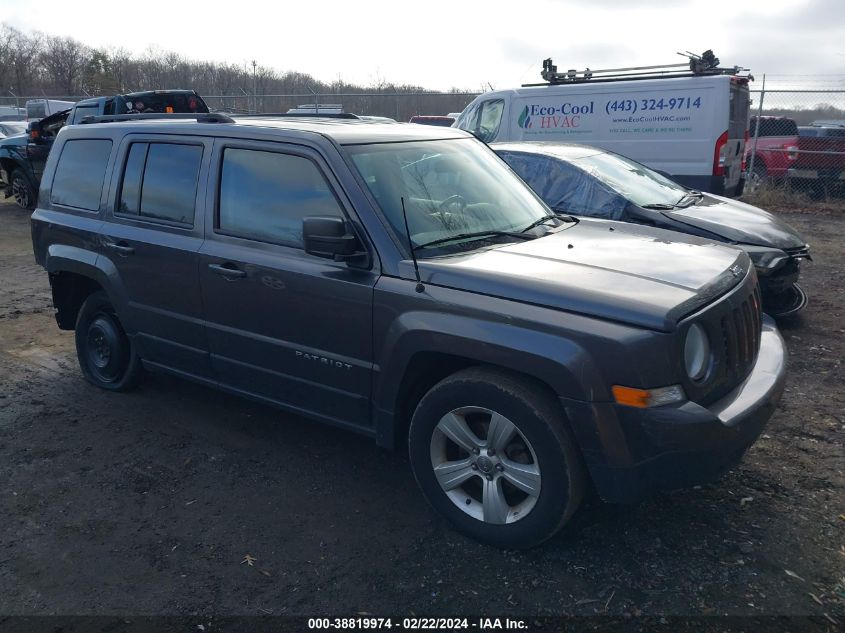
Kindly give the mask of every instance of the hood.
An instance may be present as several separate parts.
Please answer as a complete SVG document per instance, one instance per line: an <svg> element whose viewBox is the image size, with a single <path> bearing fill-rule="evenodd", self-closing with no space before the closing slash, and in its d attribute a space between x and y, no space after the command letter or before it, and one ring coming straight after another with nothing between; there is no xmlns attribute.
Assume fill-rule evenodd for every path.
<svg viewBox="0 0 845 633"><path fill-rule="evenodd" d="M677 233L617 222L583 219L567 229L533 240L449 256L419 260L420 272L424 282L608 319L663 331L672 331L679 319L718 297L743 280L751 267L749 257L740 249Z"/></svg>
<svg viewBox="0 0 845 633"><path fill-rule="evenodd" d="M753 206L734 200L711 194L704 194L703 199L696 205L665 212L667 216L677 221L702 229L736 243L787 249L799 248L805 245L805 241L793 228L772 214Z"/></svg>
<svg viewBox="0 0 845 633"><path fill-rule="evenodd" d="M24 133L16 135L0 138L0 147L11 148L19 147L27 145L29 139L27 133Z"/></svg>

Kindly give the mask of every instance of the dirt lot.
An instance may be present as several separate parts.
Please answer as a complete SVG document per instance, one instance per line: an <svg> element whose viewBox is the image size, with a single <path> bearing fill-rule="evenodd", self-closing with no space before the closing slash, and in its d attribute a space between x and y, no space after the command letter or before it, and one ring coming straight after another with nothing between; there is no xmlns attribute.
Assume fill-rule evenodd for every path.
<svg viewBox="0 0 845 633"><path fill-rule="evenodd" d="M496 551L458 536L429 510L416 488L404 454L383 452L368 440L183 382L152 376L133 394L107 394L84 383L75 361L72 334L58 331L53 319L46 276L32 261L28 216L7 203L0 204L0 614L394 614L808 615L821 630L845 627L845 388L845 248L845 215L801 213L783 214L812 244L815 261L804 268L804 285L812 300L801 320L783 331L790 350L790 374L783 401L766 432L738 469L714 485L660 496L633 507L615 507L591 500L568 528L546 546L524 553ZM253 566L241 563L247 554L257 559Z"/></svg>

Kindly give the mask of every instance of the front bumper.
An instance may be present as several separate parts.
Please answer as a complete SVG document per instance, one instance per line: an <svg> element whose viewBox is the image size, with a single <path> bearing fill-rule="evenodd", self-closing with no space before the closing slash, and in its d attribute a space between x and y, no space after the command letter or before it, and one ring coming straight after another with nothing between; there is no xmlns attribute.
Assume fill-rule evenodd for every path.
<svg viewBox="0 0 845 633"><path fill-rule="evenodd" d="M742 383L720 400L705 408L691 401L645 410L608 403L587 403L562 399L594 484L603 500L616 503L632 503L652 492L691 486L716 479L738 463L747 449L756 441L775 409L784 388L786 365L786 349L783 341L771 318L764 316L759 353L752 371Z"/></svg>

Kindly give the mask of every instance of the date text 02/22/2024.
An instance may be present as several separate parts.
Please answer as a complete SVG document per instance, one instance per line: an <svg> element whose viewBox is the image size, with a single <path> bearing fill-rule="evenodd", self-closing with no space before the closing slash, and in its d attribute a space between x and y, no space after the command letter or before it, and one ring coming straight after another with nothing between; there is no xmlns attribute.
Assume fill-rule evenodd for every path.
<svg viewBox="0 0 845 633"><path fill-rule="evenodd" d="M447 630L451 631L468 630L488 631L503 630L527 630L527 623L521 619L484 617L475 619L465 618L421 617L387 618L358 616L343 618L308 618L308 630L431 630L438 631Z"/></svg>

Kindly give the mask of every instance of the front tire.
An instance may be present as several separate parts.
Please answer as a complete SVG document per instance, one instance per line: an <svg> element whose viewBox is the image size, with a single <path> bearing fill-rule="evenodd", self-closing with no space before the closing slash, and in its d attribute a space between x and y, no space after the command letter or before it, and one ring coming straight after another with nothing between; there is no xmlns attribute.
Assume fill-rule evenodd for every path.
<svg viewBox="0 0 845 633"><path fill-rule="evenodd" d="M413 416L409 433L409 450L411 465L417 481L429 503L459 530L481 542L504 548L525 548L534 546L553 536L575 512L583 496L586 479L581 460L561 409L554 396L541 386L519 376L502 370L478 367L460 371L437 384L422 398Z"/></svg>
<svg viewBox="0 0 845 633"><path fill-rule="evenodd" d="M808 302L808 298L805 292L797 283L794 283L785 290L777 294L763 294L763 308L765 312L776 319L786 319L795 317L805 308Z"/></svg>
<svg viewBox="0 0 845 633"><path fill-rule="evenodd" d="M85 378L97 387L112 391L126 391L135 387L140 377L141 371L140 363L130 339L126 335L106 294L101 291L90 294L81 307L77 319L75 330L75 340L79 364Z"/></svg>

